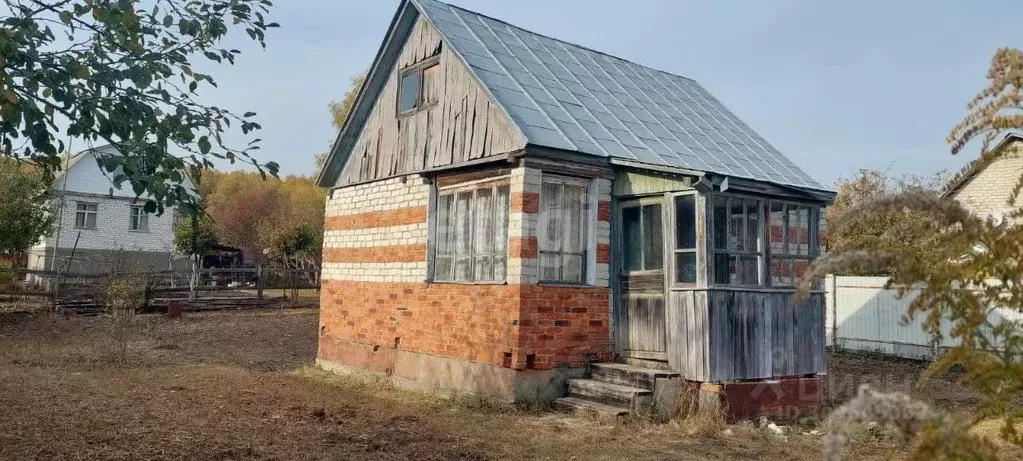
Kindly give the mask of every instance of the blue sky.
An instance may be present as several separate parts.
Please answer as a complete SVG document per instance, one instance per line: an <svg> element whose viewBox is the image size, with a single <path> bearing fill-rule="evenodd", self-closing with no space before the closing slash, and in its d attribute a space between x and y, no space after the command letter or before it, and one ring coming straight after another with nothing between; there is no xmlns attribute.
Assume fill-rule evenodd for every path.
<svg viewBox="0 0 1023 461"><path fill-rule="evenodd" d="M745 1L613 0L453 0L455 4L543 34L585 46L655 68L696 79L743 120L816 179L828 185L863 168L890 168L893 172L925 174L943 169L956 170L973 157L975 150L953 158L943 141L950 130L965 114L965 104L986 85L985 75L992 55L1001 46L1023 47L1018 21L1023 15L1023 2L991 0L985 2L920 0L843 2L802 0ZM203 92L207 101L239 112L256 111L264 128L258 135L264 140L258 159L280 163L283 174L312 174L314 154L326 150L334 135L326 104L343 96L351 76L370 65L398 5L399 0L278 0L271 18L283 26L269 33L266 50L239 42L244 53L236 66L205 69L216 77L221 89Z"/></svg>

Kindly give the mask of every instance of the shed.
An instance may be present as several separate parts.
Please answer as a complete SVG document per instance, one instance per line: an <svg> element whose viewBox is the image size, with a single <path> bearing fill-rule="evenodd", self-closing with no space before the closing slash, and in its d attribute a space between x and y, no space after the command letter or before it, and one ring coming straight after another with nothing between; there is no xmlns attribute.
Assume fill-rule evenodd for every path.
<svg viewBox="0 0 1023 461"><path fill-rule="evenodd" d="M824 371L824 294L815 290L804 304L793 304L794 283L819 252L820 207L832 202L835 194L811 178L693 80L535 33L493 18L433 0L403 0L352 110L317 180L328 189L318 362L328 369L380 372L399 382L425 388L486 394L518 401L555 399L562 408L603 412L649 411L661 390L688 384L724 404L733 418L769 413L791 416L819 406L818 378Z"/></svg>

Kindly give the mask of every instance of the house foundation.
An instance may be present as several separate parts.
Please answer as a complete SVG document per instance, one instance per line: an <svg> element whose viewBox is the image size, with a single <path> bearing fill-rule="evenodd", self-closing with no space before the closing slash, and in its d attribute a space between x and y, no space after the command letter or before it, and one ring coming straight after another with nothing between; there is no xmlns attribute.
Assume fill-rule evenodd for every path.
<svg viewBox="0 0 1023 461"><path fill-rule="evenodd" d="M710 383L691 383L691 388L698 389L700 406L716 408L722 412L728 423L735 423L744 420L754 420L762 416L774 421L783 422L791 422L816 413L820 410L822 399L821 378L814 377L789 377L773 380L762 380L716 384Z"/></svg>

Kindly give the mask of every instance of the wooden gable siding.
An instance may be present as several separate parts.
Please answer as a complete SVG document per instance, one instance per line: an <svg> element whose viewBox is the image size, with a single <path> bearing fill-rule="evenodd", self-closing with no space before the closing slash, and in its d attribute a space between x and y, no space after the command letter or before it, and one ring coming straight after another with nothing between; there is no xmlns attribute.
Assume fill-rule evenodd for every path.
<svg viewBox="0 0 1023 461"><path fill-rule="evenodd" d="M445 44L437 30L420 16L402 50L349 157L336 186L350 185L469 161L522 149L527 142L503 110L495 104L457 55ZM442 77L439 104L404 117L397 117L397 100L401 70L438 55Z"/></svg>

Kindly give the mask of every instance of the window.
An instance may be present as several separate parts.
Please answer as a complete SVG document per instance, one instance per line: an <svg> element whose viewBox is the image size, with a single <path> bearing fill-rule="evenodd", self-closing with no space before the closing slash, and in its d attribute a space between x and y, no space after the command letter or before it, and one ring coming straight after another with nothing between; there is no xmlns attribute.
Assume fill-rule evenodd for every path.
<svg viewBox="0 0 1023 461"><path fill-rule="evenodd" d="M628 272L663 270L662 207L660 203L622 208L622 213L624 269Z"/></svg>
<svg viewBox="0 0 1023 461"><path fill-rule="evenodd" d="M94 229L96 228L98 204L92 203L87 203L77 202L75 224L75 228L80 229Z"/></svg>
<svg viewBox="0 0 1023 461"><path fill-rule="evenodd" d="M769 237L771 256L771 284L781 286L794 285L805 273L815 255L811 243L811 207L777 202L772 202L769 215L770 229Z"/></svg>
<svg viewBox="0 0 1023 461"><path fill-rule="evenodd" d="M542 183L541 198L539 263L540 267L540 282L575 283L584 283L586 274L588 233L587 202L588 181L582 180L545 176Z"/></svg>
<svg viewBox="0 0 1023 461"><path fill-rule="evenodd" d="M506 281L509 201L509 186L505 183L468 190L461 188L440 191L438 195L436 230L437 234L434 267L434 280L445 282L477 282L500 283Z"/></svg>
<svg viewBox="0 0 1023 461"><path fill-rule="evenodd" d="M422 103L423 107L428 107L439 102L440 90L440 81L439 64L435 64L423 69L422 81Z"/></svg>
<svg viewBox="0 0 1023 461"><path fill-rule="evenodd" d="M441 83L440 69L437 58L433 58L411 67L401 73L398 100L398 115L413 114L417 110L430 108L439 101Z"/></svg>
<svg viewBox="0 0 1023 461"><path fill-rule="evenodd" d="M757 285L761 284L760 269L763 256L761 220L762 200L737 197L714 196L713 207L713 241L714 275L713 280L715 284L738 285Z"/></svg>
<svg viewBox="0 0 1023 461"><path fill-rule="evenodd" d="M403 75L401 78L399 101L399 113L404 113L412 111L418 108L419 104L420 78L421 73L417 71Z"/></svg>
<svg viewBox="0 0 1023 461"><path fill-rule="evenodd" d="M698 270L697 261L696 200L696 195L682 195L675 198L676 233L675 258L675 282L682 284L693 284L697 282L697 274Z"/></svg>
<svg viewBox="0 0 1023 461"><path fill-rule="evenodd" d="M132 231L145 232L149 231L148 215L142 206L132 206L130 209L130 220L129 229Z"/></svg>

